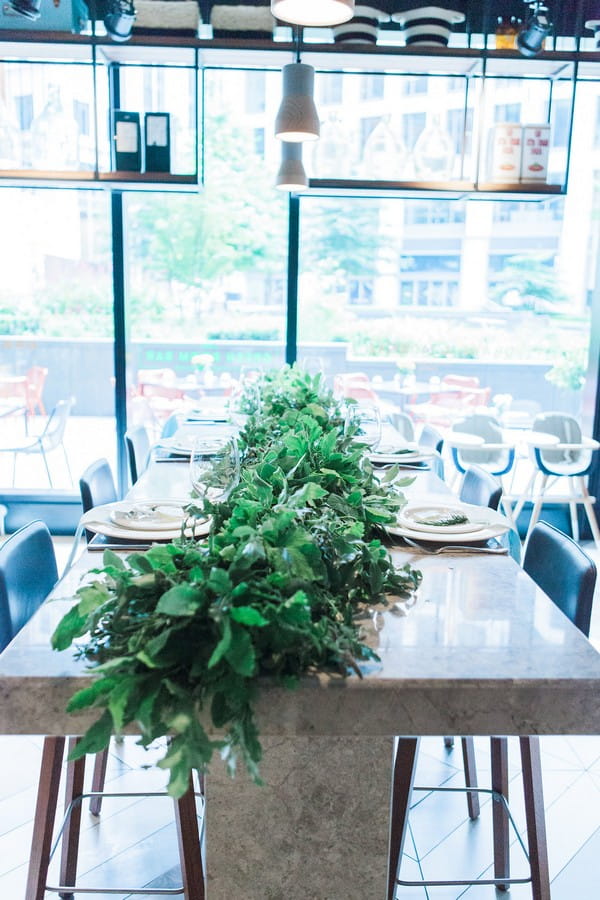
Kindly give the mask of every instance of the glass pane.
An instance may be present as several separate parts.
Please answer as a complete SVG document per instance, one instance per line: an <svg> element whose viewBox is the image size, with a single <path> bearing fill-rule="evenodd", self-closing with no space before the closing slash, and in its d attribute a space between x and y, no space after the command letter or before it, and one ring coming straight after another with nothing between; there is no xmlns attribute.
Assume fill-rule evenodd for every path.
<svg viewBox="0 0 600 900"><path fill-rule="evenodd" d="M112 289L108 196L101 192L7 189L2 190L3 226L0 244L0 265L3 273L0 288L0 487L77 490L77 479L87 465L99 456L106 456L114 467L116 450L114 409ZM35 440L49 428L41 444ZM58 411L49 425L53 410ZM63 423L60 417L68 411Z"/></svg>
<svg viewBox="0 0 600 900"><path fill-rule="evenodd" d="M285 340L287 201L274 187L279 148L273 137L274 103L280 87L280 73L264 73L210 70L205 73L205 186L198 195L128 196L126 204L127 227L129 362L129 423L144 423L156 438L173 414L194 409L223 413L237 382L246 373L282 364L285 358ZM249 89L249 83L262 94L258 98Z"/></svg>
<svg viewBox="0 0 600 900"><path fill-rule="evenodd" d="M510 424L530 422L534 410L560 409L580 416L590 331L589 292L595 276L592 253L597 237L597 219L588 200L584 219L563 197L538 203L420 200L330 199L303 197L301 205L301 258L298 357L320 357L329 380L341 395L364 397L367 389L389 414L409 413L416 426L428 422L446 430L472 407L497 415ZM452 404L440 398L440 383L455 377L469 384L461 396L453 389Z"/></svg>
<svg viewBox="0 0 600 900"><path fill-rule="evenodd" d="M398 181L473 178L472 142L474 89L469 90L467 107L465 111L466 78L445 76L412 76L397 74L336 74L317 72L315 80L315 96L322 99L321 139L306 150L306 163L309 176L322 179L345 179Z"/></svg>
<svg viewBox="0 0 600 900"><path fill-rule="evenodd" d="M93 96L93 75L91 65L76 63L70 64L31 62L3 62L0 66L0 165L4 168L30 168L44 170L93 170L95 165L95 146Z"/></svg>

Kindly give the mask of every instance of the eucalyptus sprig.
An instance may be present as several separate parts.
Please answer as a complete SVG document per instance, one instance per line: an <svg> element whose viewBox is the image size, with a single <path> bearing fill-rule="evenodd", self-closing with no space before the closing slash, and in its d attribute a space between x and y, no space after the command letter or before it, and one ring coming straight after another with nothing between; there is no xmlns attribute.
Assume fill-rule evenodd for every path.
<svg viewBox="0 0 600 900"><path fill-rule="evenodd" d="M76 747L75 756L104 749L113 733L134 722L145 747L160 736L169 735L168 750L158 765L170 771L169 792L178 797L187 789L191 769L205 771L215 751L221 752L232 774L240 757L258 782L261 748L254 713L256 698L266 678L293 689L308 671L360 672L360 663L378 658L363 639L358 620L366 605L384 599L386 594L407 597L420 584L420 574L407 566L397 571L381 540L381 527L393 522L404 502L395 470L384 483L377 480L356 434L344 428L340 407L319 379L290 367L265 375L260 384L260 406L249 417L238 439L243 459L241 479L223 502L191 506L189 511L211 515L211 531L204 543L185 538L122 558L105 550L102 568L90 572L76 594L77 602L60 622L51 640L58 651L73 645L97 678L69 701L70 712L94 706L103 712Z"/></svg>

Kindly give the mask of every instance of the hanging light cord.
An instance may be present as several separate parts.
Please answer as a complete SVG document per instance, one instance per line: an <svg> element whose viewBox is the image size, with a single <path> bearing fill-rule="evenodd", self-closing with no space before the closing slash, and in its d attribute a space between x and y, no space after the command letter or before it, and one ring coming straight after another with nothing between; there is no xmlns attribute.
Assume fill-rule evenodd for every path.
<svg viewBox="0 0 600 900"><path fill-rule="evenodd" d="M296 46L296 63L300 63L301 43L301 26L297 25L294 28L294 38Z"/></svg>

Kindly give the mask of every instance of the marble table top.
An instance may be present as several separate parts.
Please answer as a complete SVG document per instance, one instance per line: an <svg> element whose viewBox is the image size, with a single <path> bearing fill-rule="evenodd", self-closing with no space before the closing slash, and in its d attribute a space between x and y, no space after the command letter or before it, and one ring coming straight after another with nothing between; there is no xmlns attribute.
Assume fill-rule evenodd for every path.
<svg viewBox="0 0 600 900"><path fill-rule="evenodd" d="M408 562L423 571L423 581L415 599L366 613L365 624L371 644L378 647L381 663L370 665L363 678L318 674L305 678L299 690L291 692L266 683L257 704L261 735L308 735L547 734L600 734L600 654L508 556L458 555L425 556L395 547L392 552L399 565ZM71 694L91 679L69 649L59 654L50 649L48 636L69 606L69 600L50 598L0 657L0 734L69 734L84 730L98 715L87 712L75 717L64 712ZM71 598L82 574L100 563L98 554L86 553L54 591L53 598ZM171 476L175 493L188 475L185 465L155 466ZM414 489L434 484L435 475L420 473ZM138 499L144 491L143 481L137 488Z"/></svg>

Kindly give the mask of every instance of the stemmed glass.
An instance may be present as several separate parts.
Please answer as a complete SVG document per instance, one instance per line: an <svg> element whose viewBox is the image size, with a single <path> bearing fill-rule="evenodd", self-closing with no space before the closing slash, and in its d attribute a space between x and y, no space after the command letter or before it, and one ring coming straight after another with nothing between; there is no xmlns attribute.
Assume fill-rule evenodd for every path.
<svg viewBox="0 0 600 900"><path fill-rule="evenodd" d="M346 433L353 433L357 440L367 445L371 451L375 450L378 446L381 440L381 435L382 429L380 411L378 407L373 405L348 405L346 414L345 425L345 429Z"/></svg>
<svg viewBox="0 0 600 900"><path fill-rule="evenodd" d="M229 494L239 481L240 473L240 463L238 445L235 439L221 441L199 437L192 444L190 460L190 479L195 492L200 499L207 499L213 502L218 502L226 499Z"/></svg>

